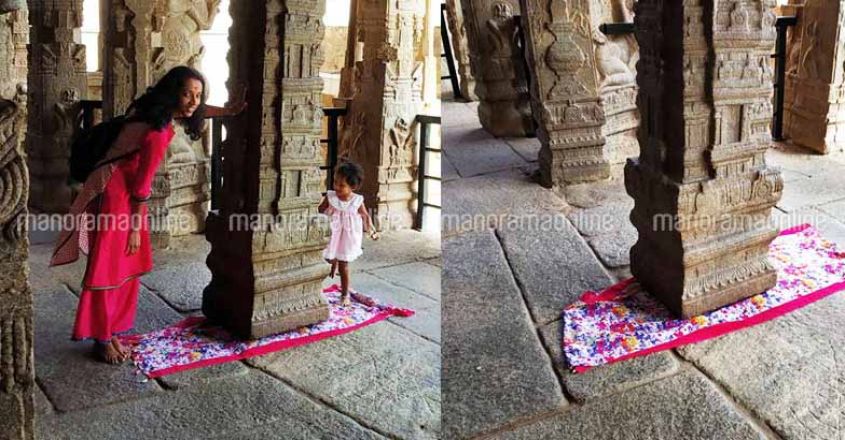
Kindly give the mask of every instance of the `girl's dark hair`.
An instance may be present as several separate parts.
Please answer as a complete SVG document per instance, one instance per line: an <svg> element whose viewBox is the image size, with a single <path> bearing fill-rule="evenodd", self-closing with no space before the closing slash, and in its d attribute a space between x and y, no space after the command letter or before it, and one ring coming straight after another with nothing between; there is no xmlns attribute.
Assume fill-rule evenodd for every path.
<svg viewBox="0 0 845 440"><path fill-rule="evenodd" d="M358 187L363 182L364 174L363 168L356 163L344 159L336 168L336 173L344 178L347 183L352 187Z"/></svg>
<svg viewBox="0 0 845 440"><path fill-rule="evenodd" d="M153 87L148 87L145 93L134 101L127 110L127 114L134 110L134 114L128 119L146 122L158 130L163 128L170 123L173 114L179 107L180 97L186 84L189 79L196 79L202 83L202 95L200 103L192 115L187 118L180 118L186 132L192 140L200 139L203 128L206 105L205 102L207 95L206 81L201 73L194 69L186 66L177 66L168 71Z"/></svg>

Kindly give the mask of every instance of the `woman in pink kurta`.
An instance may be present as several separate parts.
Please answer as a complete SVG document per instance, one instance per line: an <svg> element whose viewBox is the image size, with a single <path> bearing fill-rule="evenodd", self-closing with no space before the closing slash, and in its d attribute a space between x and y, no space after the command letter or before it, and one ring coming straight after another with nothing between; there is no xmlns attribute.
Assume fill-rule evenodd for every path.
<svg viewBox="0 0 845 440"><path fill-rule="evenodd" d="M78 222L61 233L50 265L66 264L77 260L80 249L88 258L72 338L76 340L94 339L97 354L106 362L117 363L127 360L129 353L115 335L133 329L139 288L139 277L153 269L146 205L150 197L153 179L174 134L174 122L178 121L192 139L199 139L207 112L220 115L240 112L230 107L225 110L205 105L205 81L200 73L188 67L180 66L171 70L153 87L131 105L127 122L106 154L86 180L69 212L78 219L85 214L94 215L94 226Z"/></svg>

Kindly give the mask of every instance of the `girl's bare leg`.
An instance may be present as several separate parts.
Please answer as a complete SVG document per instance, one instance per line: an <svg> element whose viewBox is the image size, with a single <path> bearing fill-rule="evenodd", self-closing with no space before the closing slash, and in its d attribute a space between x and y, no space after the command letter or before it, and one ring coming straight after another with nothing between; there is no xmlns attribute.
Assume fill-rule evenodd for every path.
<svg viewBox="0 0 845 440"><path fill-rule="evenodd" d="M331 266L330 278L334 278L337 272L337 269L338 263L336 259L332 259L330 262Z"/></svg>
<svg viewBox="0 0 845 440"><path fill-rule="evenodd" d="M351 305L350 297L349 292L349 272L348 263L344 261L338 261L339 270L341 279L341 306L347 306Z"/></svg>

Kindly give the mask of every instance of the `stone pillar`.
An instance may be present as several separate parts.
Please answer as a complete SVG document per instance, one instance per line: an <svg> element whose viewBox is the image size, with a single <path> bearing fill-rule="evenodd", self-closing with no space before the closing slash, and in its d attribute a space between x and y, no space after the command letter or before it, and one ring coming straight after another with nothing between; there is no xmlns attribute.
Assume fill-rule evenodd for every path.
<svg viewBox="0 0 845 440"><path fill-rule="evenodd" d="M327 242L327 224L315 222L323 184L320 150L322 81L318 72L324 58L320 48L324 30L321 21L326 3L320 0L305 0L285 3L281 0L267 0L259 2L232 1L230 8L233 24L230 30L230 92L240 84L248 85L247 99L249 106L245 112L226 123L227 135L223 148L224 174L221 209L210 213L206 223L206 236L212 246L207 262L213 279L203 292L203 313L240 337L256 338L324 320L329 316L328 306L321 294L321 282L330 269L320 256ZM268 220L251 228L238 227L238 218Z"/></svg>
<svg viewBox="0 0 845 440"><path fill-rule="evenodd" d="M773 71L770 58L774 43L774 0L687 0L639 0L636 7L636 34L641 56L638 67L639 105L642 119L639 135L641 153L638 159L629 159L625 169L625 186L636 202L630 217L640 236L631 251L631 271L636 279L675 313L687 318L762 292L775 285L776 272L767 259L768 245L779 233L770 220L771 209L781 196L783 181L779 171L766 166L764 155L770 144L771 103Z"/></svg>
<svg viewBox="0 0 845 440"><path fill-rule="evenodd" d="M845 0L806 0L798 10L798 23L790 31L784 102L784 136L794 143L822 153L845 150L845 66L845 6Z"/></svg>
<svg viewBox="0 0 845 440"><path fill-rule="evenodd" d="M48 1L30 1L29 16L31 28L30 39L28 88L29 94L29 121L26 138L28 163L32 179L30 202L33 208L40 211L62 213L68 210L72 198L71 189L66 183L69 172L68 163L70 152L69 145L74 132L74 120L80 110L78 102L86 96L86 76L85 47L81 44L82 0Z"/></svg>
<svg viewBox="0 0 845 440"><path fill-rule="evenodd" d="M363 37L362 60L356 63L353 95L342 133L340 153L361 164L366 172L362 190L367 207L375 211L375 218L381 230L387 226L385 222L389 217L389 227L408 227L412 225L415 206L413 188L416 171L414 154L417 146L415 116L421 112L424 63L421 47L424 34L425 2L410 0L390 1L377 0L358 3L358 35Z"/></svg>
<svg viewBox="0 0 845 440"><path fill-rule="evenodd" d="M516 44L517 22L513 15L519 14L519 5L517 0L462 0L461 4L465 21L470 60L475 74L476 86L475 90L479 101L478 113L480 121L485 130L496 136L525 136L534 134L534 127L524 65L520 51Z"/></svg>
<svg viewBox="0 0 845 440"><path fill-rule="evenodd" d="M26 80L27 61L25 54L25 45L29 36L25 1L13 2L0 0L0 91L0 344L2 351L0 358L0 438L14 440L33 439L35 414L33 395L35 386L33 356L32 294L28 281L28 242L26 230L27 202L29 187L28 172L23 150L23 137L26 124L26 101L22 85Z"/></svg>
<svg viewBox="0 0 845 440"><path fill-rule="evenodd" d="M470 53L468 43L466 25L461 6L461 0L446 0L447 12L447 20L451 39L452 47L459 78L460 93L464 99L477 102L478 98L475 92L476 84L471 68L470 59Z"/></svg>
<svg viewBox="0 0 845 440"><path fill-rule="evenodd" d="M634 0L591 1L593 51L595 55L600 101L604 110L606 120L601 131L606 138L605 155L611 165L624 164L627 158L636 156L640 153L637 138L637 129L639 125L639 112L636 105L637 90L636 81L636 64L639 58L639 49L634 35L605 35L598 29L602 23L633 23L633 8Z"/></svg>
<svg viewBox="0 0 845 440"><path fill-rule="evenodd" d="M532 108L539 123L538 136L542 143L539 158L541 180L544 185L559 187L566 184L603 179L610 176L609 163L604 153L605 138L602 132L605 116L599 99L590 10L590 0L578 0L567 2L552 0L522 0L523 19L531 77Z"/></svg>
<svg viewBox="0 0 845 440"><path fill-rule="evenodd" d="M361 53L358 46L359 38L357 25L357 21L358 0L350 0L350 7L349 20L347 30L347 45L345 53L345 57L344 66L341 70L341 79L338 99L351 99L353 92L353 83L355 75L354 69L357 62L360 61Z"/></svg>

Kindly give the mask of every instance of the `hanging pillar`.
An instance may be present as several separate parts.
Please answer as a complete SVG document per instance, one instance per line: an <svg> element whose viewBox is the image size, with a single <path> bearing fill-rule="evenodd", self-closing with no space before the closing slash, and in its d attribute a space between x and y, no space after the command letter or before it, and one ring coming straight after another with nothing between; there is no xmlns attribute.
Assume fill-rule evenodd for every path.
<svg viewBox="0 0 845 440"><path fill-rule="evenodd" d="M773 0L703 0L682 2L674 0L641 0L637 3L635 20L641 58L638 66L639 106L642 117L639 158L629 160L625 169L625 187L636 203L630 217L640 236L631 251L631 272L640 284L678 315L690 317L762 292L775 285L776 271L767 259L768 245L779 233L770 220L771 209L781 196L783 183L780 172L767 166L763 156L770 143L772 81L771 59L775 38Z"/></svg>
<svg viewBox="0 0 845 440"><path fill-rule="evenodd" d="M842 24L842 15L845 11L845 0L805 0L798 8L798 24L790 30L790 35L786 73L784 109L784 136L792 142L822 153L845 150L845 66L845 31Z"/></svg>
<svg viewBox="0 0 845 440"><path fill-rule="evenodd" d="M477 101L476 88L476 83L470 65L470 53L467 38L466 24L461 5L461 0L446 0L448 28L451 35L451 40L453 52L458 72L461 96L470 101Z"/></svg>
<svg viewBox="0 0 845 440"><path fill-rule="evenodd" d="M545 186L558 187L566 184L603 179L610 176L610 165L604 153L605 137L602 132L605 116L599 97L592 38L589 0L577 0L569 3L549 0L522 0L525 27L526 45L531 68L532 105L539 124L538 136L542 144L539 156L541 181Z"/></svg>
<svg viewBox="0 0 845 440"><path fill-rule="evenodd" d="M519 5L517 0L461 0L465 21L470 60L475 74L476 86L475 91L479 100L478 115L483 128L495 136L527 136L534 134L534 122L532 116L528 88L522 55L516 44L517 22L515 15L519 14Z"/></svg>
<svg viewBox="0 0 845 440"><path fill-rule="evenodd" d="M81 43L82 0L61 1L30 1L29 16L31 28L30 41L28 89L29 93L29 123L26 136L28 163L32 179L30 203L34 210L55 213L67 212L72 199L71 189L66 183L69 174L68 161L70 153L69 145L74 131L74 120L80 110L79 101L86 97L87 80L86 75L85 48Z"/></svg>
<svg viewBox="0 0 845 440"><path fill-rule="evenodd" d="M25 47L29 34L26 2L0 1L0 344L2 351L0 358L0 438L14 440L30 440L34 438L34 388L32 294L28 281L28 244L26 224L29 177L23 150L23 138L26 125L26 101L25 88L27 65Z"/></svg>
<svg viewBox="0 0 845 440"><path fill-rule="evenodd" d="M322 20L325 4L322 0L306 0L294 3L280 0L268 0L259 2L233 1L230 8L234 23L230 29L231 49L229 53L230 75L228 85L230 92L240 84L247 85L248 109L226 123L227 137L223 145L224 177L220 210L209 214L206 224L206 236L212 246L207 262L213 279L203 292L203 313L240 337L256 338L325 320L329 317L329 309L321 293L321 281L330 271L321 254L327 242L327 225L315 221L323 184L320 150L322 81L318 73L323 60L320 46L324 32Z"/></svg>
<svg viewBox="0 0 845 440"><path fill-rule="evenodd" d="M361 61L357 62L354 70L353 93L348 113L344 119L340 153L363 165L365 173L365 180L361 189L367 207L375 211L375 220L379 229L411 227L416 206L413 187L416 170L414 154L417 146L415 118L423 109L422 93L424 73L424 55L421 48L425 29L425 2L413 0L388 1L387 0L358 2L357 23L358 35L364 38L357 44L363 47Z"/></svg>
<svg viewBox="0 0 845 440"><path fill-rule="evenodd" d="M341 70L341 79L338 98L342 100L350 100L354 92L353 83L355 76L354 70L357 62L361 60L362 55L359 49L359 43L360 38L358 34L357 17L358 0L350 0L350 7L349 20L347 30L347 45L345 53L345 57L344 66Z"/></svg>

